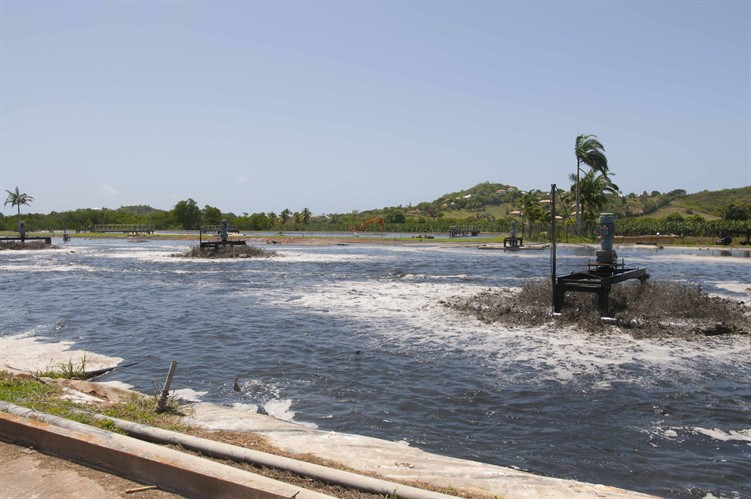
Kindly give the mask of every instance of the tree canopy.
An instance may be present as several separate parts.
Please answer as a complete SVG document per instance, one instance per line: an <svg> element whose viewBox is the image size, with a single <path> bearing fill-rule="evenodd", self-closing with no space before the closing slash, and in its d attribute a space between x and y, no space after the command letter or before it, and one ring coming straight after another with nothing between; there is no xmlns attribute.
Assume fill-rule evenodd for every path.
<svg viewBox="0 0 751 499"><path fill-rule="evenodd" d="M579 231L581 227L580 206L581 206L580 195L580 185L581 165L587 165L591 171L599 172L603 176L607 178L609 174L608 162L604 152L604 147L594 134L581 134L576 137L575 146L575 154L577 162L576 177L576 226Z"/></svg>
<svg viewBox="0 0 751 499"><path fill-rule="evenodd" d="M172 215L176 223L184 230L197 230L199 227L201 219L201 210L193 199L189 197L189 199L178 202L172 210Z"/></svg>
<svg viewBox="0 0 751 499"><path fill-rule="evenodd" d="M20 217L20 209L21 205L28 205L35 198L25 193L20 193L18 185L16 186L15 191L11 191L7 190L8 196L4 204L5 205L11 204L12 207L16 206L18 210L18 214Z"/></svg>
<svg viewBox="0 0 751 499"><path fill-rule="evenodd" d="M213 207L207 204L204 208L201 213L202 221L201 219L202 225L220 225L223 217L221 210L215 207Z"/></svg>
<svg viewBox="0 0 751 499"><path fill-rule="evenodd" d="M610 197L619 194L619 187L606 175L594 170L590 170L580 179L579 188L581 199L581 208L585 221L590 224L594 223L597 214L608 204Z"/></svg>

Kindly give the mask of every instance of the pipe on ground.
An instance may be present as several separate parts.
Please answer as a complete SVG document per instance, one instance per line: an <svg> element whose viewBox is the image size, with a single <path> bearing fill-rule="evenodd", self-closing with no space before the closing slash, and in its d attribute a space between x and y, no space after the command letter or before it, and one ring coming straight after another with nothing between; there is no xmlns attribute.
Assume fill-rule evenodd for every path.
<svg viewBox="0 0 751 499"><path fill-rule="evenodd" d="M409 499L438 499L455 497L448 495L417 488L381 479L369 477L301 461L192 436L168 430L161 429L97 414L91 414L94 418L111 421L118 427L132 436L156 443L178 445L208 456L288 471L298 475L365 492ZM76 423L69 420L0 401L0 410L23 417L34 419L65 428L80 430Z"/></svg>

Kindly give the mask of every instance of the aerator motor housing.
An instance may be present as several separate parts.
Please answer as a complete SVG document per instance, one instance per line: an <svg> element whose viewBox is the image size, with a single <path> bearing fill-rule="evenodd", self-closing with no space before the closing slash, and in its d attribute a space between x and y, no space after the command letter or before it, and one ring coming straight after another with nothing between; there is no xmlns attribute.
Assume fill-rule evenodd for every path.
<svg viewBox="0 0 751 499"><path fill-rule="evenodd" d="M589 262L587 271L581 272L555 278L553 298L554 312L560 312L564 305L566 292L589 292L597 295L599 307L603 314L608 314L609 296L612 285L631 279L639 279L643 284L649 276L645 268L626 268L624 262L618 262L616 253L613 249L613 239L615 232L615 216L611 213L601 213L600 222L601 249L596 251L596 258L595 263Z"/></svg>
<svg viewBox="0 0 751 499"><path fill-rule="evenodd" d="M602 213L599 219L601 242L600 240L601 249L596 252L596 261L598 266L607 267L612 267L616 265L617 261L617 255L613 248L613 239L615 231L615 216L611 213Z"/></svg>

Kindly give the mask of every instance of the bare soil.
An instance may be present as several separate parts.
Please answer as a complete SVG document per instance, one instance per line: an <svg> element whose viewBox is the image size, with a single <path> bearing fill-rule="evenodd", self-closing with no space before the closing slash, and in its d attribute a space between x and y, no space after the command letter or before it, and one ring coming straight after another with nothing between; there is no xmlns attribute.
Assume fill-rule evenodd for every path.
<svg viewBox="0 0 751 499"><path fill-rule="evenodd" d="M551 313L552 294L551 283L545 279L524 285L520 290L507 289L487 290L469 297L455 297L442 302L445 306L488 323L496 323L518 327L567 326L594 333L616 330L627 333L637 338L652 337L678 337L690 339L722 335L751 335L750 308L740 301L710 296L698 286L690 286L674 282L623 283L613 287L610 296L610 320L603 320L594 293L567 293L564 307L559 317Z"/></svg>
<svg viewBox="0 0 751 499"><path fill-rule="evenodd" d="M39 240L34 240L32 241L21 242L13 241L0 241L0 250L38 250L55 249L59 249L59 246L49 245L43 241Z"/></svg>
<svg viewBox="0 0 751 499"><path fill-rule="evenodd" d="M229 245L215 248L202 248L199 246L193 246L185 253L181 255L177 254L172 256L188 258L208 258L212 259L229 258L268 258L276 255L276 252L263 249L256 246L242 245Z"/></svg>

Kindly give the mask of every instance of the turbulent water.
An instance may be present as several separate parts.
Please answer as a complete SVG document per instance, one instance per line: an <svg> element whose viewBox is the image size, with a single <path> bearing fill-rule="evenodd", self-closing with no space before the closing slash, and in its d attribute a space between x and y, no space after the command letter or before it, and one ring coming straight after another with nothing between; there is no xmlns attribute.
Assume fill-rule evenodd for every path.
<svg viewBox="0 0 751 499"><path fill-rule="evenodd" d="M74 241L55 251L0 251L0 335L30 334L55 341L73 340L77 349L125 358L125 366L105 378L129 383L148 393L164 380L170 360L179 361L173 387L204 400L254 409L326 429L404 441L424 450L527 470L544 475L601 483L672 497L750 497L751 490L751 339L748 335L686 339L636 339L619 334L597 334L553 328L507 328L460 315L439 303L449 297L469 295L488 288L516 287L531 279L550 275L549 254L545 251L510 253L440 245L275 246L278 255L269 259L199 260L172 257L188 249L187 242ZM617 250L627 263L646 267L653 278L698 283L705 291L741 300L749 300L751 261L748 252L726 253L710 250L636 248ZM559 248L558 275L579 270L595 252L592 247ZM231 389L236 376L242 392Z"/></svg>

